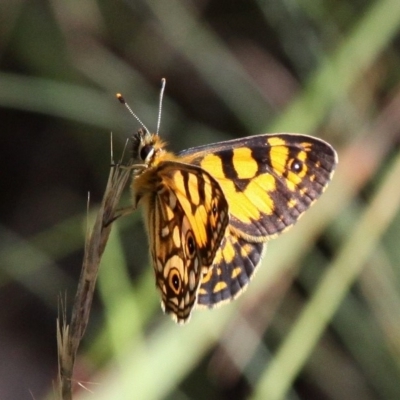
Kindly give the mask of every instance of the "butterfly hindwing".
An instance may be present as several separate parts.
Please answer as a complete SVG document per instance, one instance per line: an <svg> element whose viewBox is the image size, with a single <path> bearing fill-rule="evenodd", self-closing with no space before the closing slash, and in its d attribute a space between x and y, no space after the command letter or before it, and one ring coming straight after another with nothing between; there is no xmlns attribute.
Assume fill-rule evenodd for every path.
<svg viewBox="0 0 400 400"><path fill-rule="evenodd" d="M213 267L209 269L208 273L203 276L202 281L198 295L198 307L206 307L210 308L231 300L238 296L248 285L261 261L266 247L266 243L251 243L241 238L228 233L224 238L214 260Z"/></svg>
<svg viewBox="0 0 400 400"><path fill-rule="evenodd" d="M152 240L152 247L151 251L156 278L156 284L162 294L162 305L166 313L170 313L176 321L182 323L187 321L197 300L197 294L203 273L208 270L214 259L217 251L224 236L228 222L228 206L220 186L207 171L203 171L198 167L168 161L161 164L157 171L158 182L154 204L154 214L150 218L149 235Z"/></svg>

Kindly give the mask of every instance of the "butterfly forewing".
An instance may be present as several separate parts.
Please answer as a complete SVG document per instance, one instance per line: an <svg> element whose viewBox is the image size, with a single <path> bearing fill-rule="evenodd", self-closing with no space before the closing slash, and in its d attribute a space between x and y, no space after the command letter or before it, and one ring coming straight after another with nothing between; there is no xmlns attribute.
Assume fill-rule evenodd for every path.
<svg viewBox="0 0 400 400"><path fill-rule="evenodd" d="M197 293L201 282L202 274L206 272L211 265L225 233L228 222L228 204L219 185L208 172L202 171L199 167L173 162L163 162L156 172L160 180L157 186L153 218L148 219L153 222L153 227L149 229L149 236L153 237L152 250L153 265L156 277L156 283L162 295L162 304L165 312L171 314L176 321L182 323L187 321L197 300Z"/></svg>
<svg viewBox="0 0 400 400"><path fill-rule="evenodd" d="M237 233L248 240L263 241L293 225L304 212L319 196L328 184L337 161L335 152L330 145L321 140L307 136L292 134L280 134L276 135L260 135L219 143L205 147L190 149L180 154L184 159L210 172L219 183L229 202L230 223Z"/></svg>

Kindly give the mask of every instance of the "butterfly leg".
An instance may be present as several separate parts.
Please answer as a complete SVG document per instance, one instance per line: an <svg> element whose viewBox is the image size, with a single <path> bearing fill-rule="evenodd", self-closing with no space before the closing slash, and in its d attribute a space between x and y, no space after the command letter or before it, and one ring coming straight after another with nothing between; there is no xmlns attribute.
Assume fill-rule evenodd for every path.
<svg viewBox="0 0 400 400"><path fill-rule="evenodd" d="M147 169L149 167L145 164L135 164L129 165L115 164L110 165L113 167L117 167L125 170L133 170L133 173L134 175L139 174L143 172L143 170Z"/></svg>
<svg viewBox="0 0 400 400"><path fill-rule="evenodd" d="M109 226L110 224L114 222L121 217L125 216L130 214L136 210L136 207L132 206L128 206L130 207L126 207L118 209L112 218L107 221L105 221L104 226L105 227Z"/></svg>

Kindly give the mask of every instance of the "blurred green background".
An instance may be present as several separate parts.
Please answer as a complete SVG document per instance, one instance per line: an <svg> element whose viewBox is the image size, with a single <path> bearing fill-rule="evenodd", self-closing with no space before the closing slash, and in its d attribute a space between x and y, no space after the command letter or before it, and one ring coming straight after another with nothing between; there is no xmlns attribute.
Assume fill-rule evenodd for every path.
<svg viewBox="0 0 400 400"><path fill-rule="evenodd" d="M60 296L72 305L81 266L87 219L87 196L90 191L89 225L105 189L110 163L110 132L113 132L115 157L121 154L125 140L140 127L114 97L120 91L149 129L156 128L161 77L167 80L160 133L174 151L198 145L264 132L300 132L328 140L338 151L340 163L330 188L293 230L270 243L264 261L247 291L235 302L215 310L194 312L190 324L181 328L162 314L147 253L148 246L139 212L116 222L103 260L90 322L76 362L76 399L364 399L400 399L400 168L399 147L400 121L400 2L396 0L279 0L125 1L0 0L0 114L1 138L0 305L0 399L55 399L54 382L57 374L56 321ZM128 191L121 205L129 205Z"/></svg>

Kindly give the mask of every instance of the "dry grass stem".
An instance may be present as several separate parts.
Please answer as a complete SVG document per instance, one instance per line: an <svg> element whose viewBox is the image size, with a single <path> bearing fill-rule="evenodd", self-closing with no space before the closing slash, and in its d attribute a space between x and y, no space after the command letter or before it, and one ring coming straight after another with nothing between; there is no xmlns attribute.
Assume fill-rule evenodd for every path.
<svg viewBox="0 0 400 400"><path fill-rule="evenodd" d="M65 309L61 311L62 315L57 322L58 364L59 364L58 381L58 390L60 399L67 400L72 399L72 383L74 364L78 348L87 326L89 318L93 296L101 258L110 234L112 224L121 195L129 177L131 170L118 164L111 167L110 173L105 193L92 230L86 240L84 258L71 318L70 324L67 324Z"/></svg>

